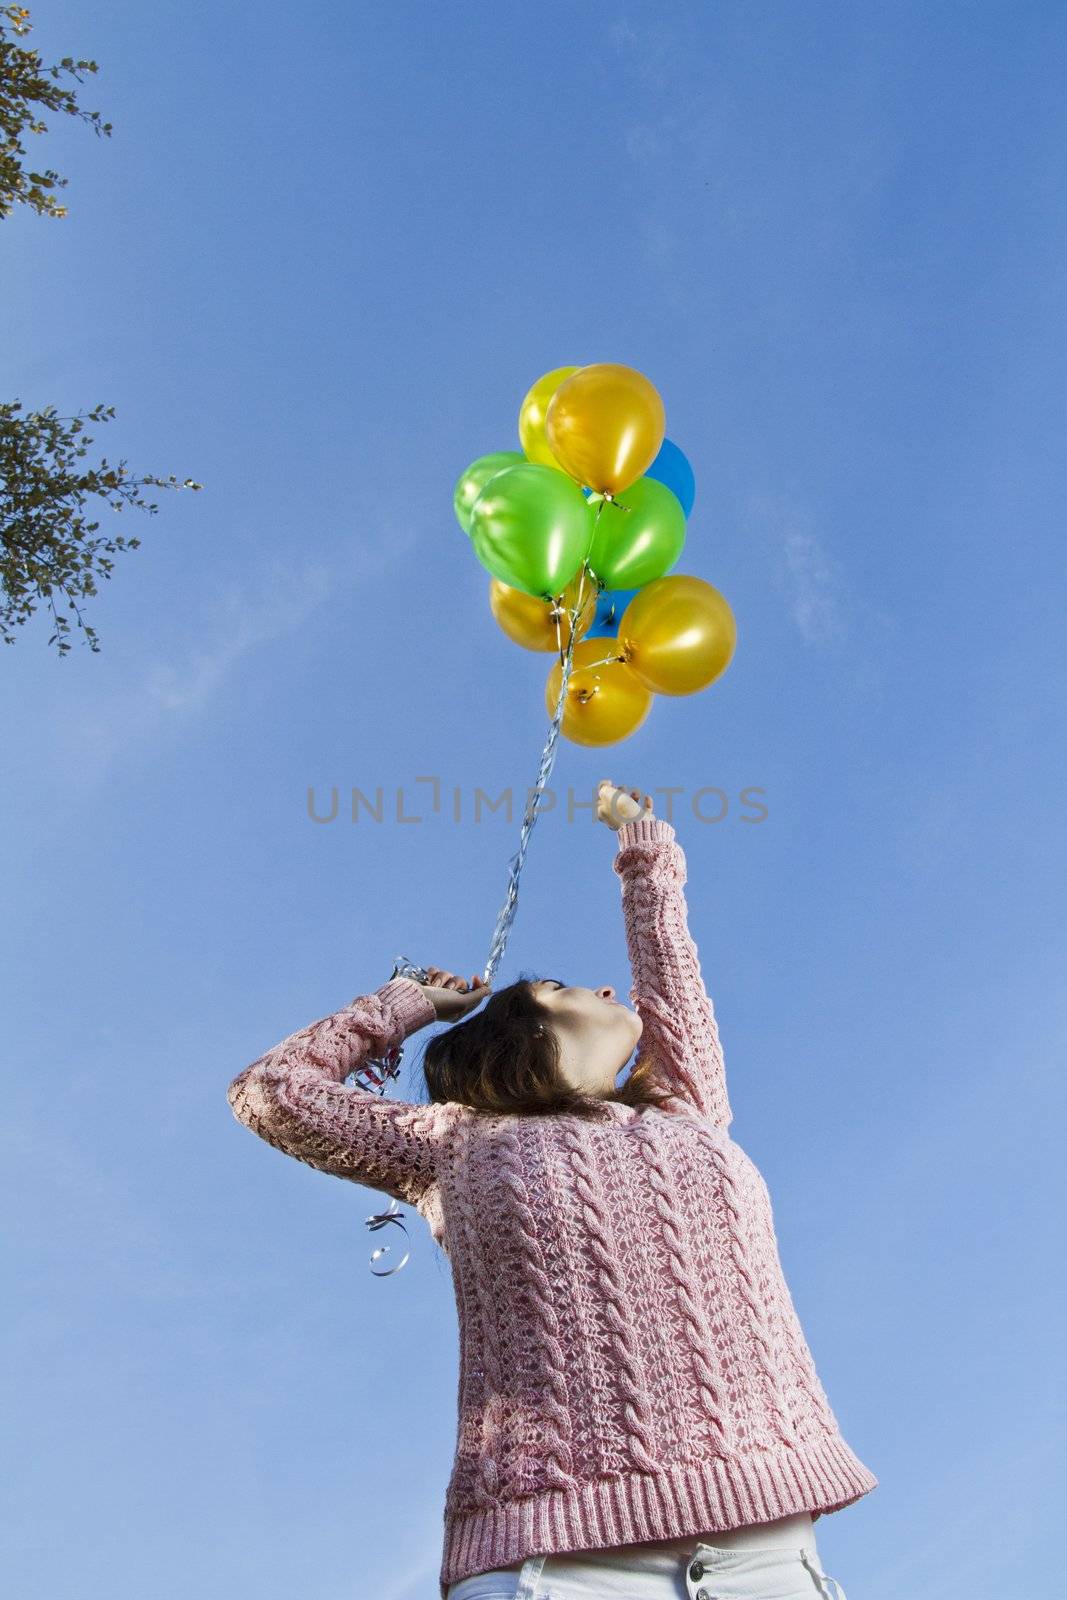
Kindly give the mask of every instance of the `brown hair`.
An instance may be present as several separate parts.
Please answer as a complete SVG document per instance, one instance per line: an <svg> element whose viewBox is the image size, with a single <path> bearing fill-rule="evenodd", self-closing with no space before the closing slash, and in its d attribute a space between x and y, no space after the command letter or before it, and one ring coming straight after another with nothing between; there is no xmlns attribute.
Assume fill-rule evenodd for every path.
<svg viewBox="0 0 1067 1600"><path fill-rule="evenodd" d="M537 978L525 972L518 980L493 993L474 1014L432 1038L425 1047L423 1069L431 1102L456 1101L491 1113L544 1114L557 1111L592 1116L605 1098L628 1105L657 1105L670 1097L670 1091L649 1081L652 1068L651 1056L640 1057L622 1086L607 1096L595 1096L575 1089L559 1076L559 1042L550 1025L551 1013L541 1003L533 986Z"/></svg>

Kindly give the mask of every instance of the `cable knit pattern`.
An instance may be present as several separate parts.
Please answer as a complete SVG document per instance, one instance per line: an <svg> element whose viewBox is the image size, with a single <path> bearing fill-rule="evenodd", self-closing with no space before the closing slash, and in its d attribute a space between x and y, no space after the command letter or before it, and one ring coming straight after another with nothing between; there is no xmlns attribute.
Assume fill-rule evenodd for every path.
<svg viewBox="0 0 1067 1600"><path fill-rule="evenodd" d="M633 1108L605 1099L592 1117L491 1115L460 1104L405 1104L344 1081L357 1065L434 1020L433 1007L411 979L397 978L281 1042L238 1075L227 1091L235 1115L268 1143L327 1173L377 1189L419 1208L450 1260L461 1336L456 1448L444 1502L440 1594L465 1577L543 1554L687 1537L713 1542L716 1532L808 1511L815 1517L858 1501L879 1482L845 1442L816 1372L781 1266L768 1187L748 1155L728 1133L732 1120L718 1026L687 923L685 858L670 823L647 816L619 828L613 865L619 879L633 983L629 997L644 1022L639 1056L672 1095L663 1107Z"/></svg>
<svg viewBox="0 0 1067 1600"><path fill-rule="evenodd" d="M668 1262L680 1315L679 1321L689 1354L698 1396L711 1425L716 1444L721 1449L731 1432L724 1377L716 1368L714 1353L716 1342L699 1295L695 1293L684 1235L684 1224L678 1212L676 1190L667 1162L666 1154L656 1138L649 1118L637 1124L639 1149L648 1166L649 1182L661 1226L662 1236L669 1251Z"/></svg>
<svg viewBox="0 0 1067 1600"><path fill-rule="evenodd" d="M556 1488L574 1487L569 1440L571 1417L565 1368L566 1356L559 1335L559 1320L545 1267L536 1215L526 1181L527 1164L523 1158L523 1148L515 1133L505 1126L498 1138L500 1185L510 1203L508 1235L516 1241L515 1275L525 1327L515 1352L515 1369L519 1376L519 1394L536 1394L538 1399L537 1424L544 1438L538 1489L546 1482ZM531 1468L520 1447L506 1453L518 1471ZM520 1481L508 1487L514 1495L532 1492L533 1486Z"/></svg>
<svg viewBox="0 0 1067 1600"><path fill-rule="evenodd" d="M626 1444L634 1466L649 1473L656 1470L651 1432L652 1410L645 1391L634 1319L640 1312L627 1295L617 1246L611 1230L607 1211L578 1119L562 1119L562 1136L570 1157L586 1229L585 1244L595 1264L602 1310L610 1328L616 1380L622 1393Z"/></svg>
<svg viewBox="0 0 1067 1600"><path fill-rule="evenodd" d="M704 986L697 951L689 930L683 889L687 876L685 857L670 823L648 816L623 825L617 833L617 852L612 867L622 880L622 895L633 981L629 997L643 1020L641 1055L651 1053L662 1063L659 1074L667 1087L717 1125L726 1128L733 1118L726 1091L723 1057L713 1006Z"/></svg>

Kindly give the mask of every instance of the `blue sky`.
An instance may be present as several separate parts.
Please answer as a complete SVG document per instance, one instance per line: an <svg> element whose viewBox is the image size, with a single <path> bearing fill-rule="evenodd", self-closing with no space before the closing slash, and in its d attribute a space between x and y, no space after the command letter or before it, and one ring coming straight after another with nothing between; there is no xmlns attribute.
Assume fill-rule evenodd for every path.
<svg viewBox="0 0 1067 1600"><path fill-rule="evenodd" d="M1061 1567L1063 1291L1048 1271L1062 1213L1064 1000L1063 439L1065 28L1050 4L593 4L286 7L280 4L35 6L35 46L100 62L80 100L115 124L109 141L55 114L33 157L69 176L65 222L18 214L4 224L5 394L66 411L115 404L94 454L204 483L123 522L143 539L90 609L104 649L56 660L43 617L4 652L7 1124L6 1354L9 1475L3 1569L21 1600L433 1599L454 1437L457 1331L447 1262L411 1214L412 1261L392 1279L372 1276L366 1219L385 1199L286 1160L235 1122L224 1097L230 1078L274 1041L386 980L396 953L470 972L484 965L519 821L470 815L475 788L521 792L537 770L548 661L510 643L489 615L488 580L451 515L453 481L475 455L511 448L526 386L558 364L621 360L651 377L698 481L681 569L721 587L738 616L739 647L726 677L701 695L659 700L635 737L603 752L562 743L554 777L561 806L535 829L501 982L531 966L577 983L629 985L611 835L564 807L606 775L640 787L679 786L692 927L720 1017L737 1138L768 1178L786 1275L841 1429L880 1487L815 1528L826 1569L863 1600L1049 1593ZM311 823L306 792L403 790L411 822ZM683 798L707 784L732 799L721 824L699 824ZM421 1095L418 1041L408 1045L400 1093ZM767 820L745 825L737 796L763 788ZM449 809L429 814L425 775L445 786Z"/></svg>

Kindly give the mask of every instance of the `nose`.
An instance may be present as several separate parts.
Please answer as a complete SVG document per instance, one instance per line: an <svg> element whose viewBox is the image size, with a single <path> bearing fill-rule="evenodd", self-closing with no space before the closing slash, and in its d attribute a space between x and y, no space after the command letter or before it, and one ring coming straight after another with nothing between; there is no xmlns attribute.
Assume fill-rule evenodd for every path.
<svg viewBox="0 0 1067 1600"><path fill-rule="evenodd" d="M615 988L609 985L605 985L600 987L595 991L599 997L609 1001L617 998Z"/></svg>

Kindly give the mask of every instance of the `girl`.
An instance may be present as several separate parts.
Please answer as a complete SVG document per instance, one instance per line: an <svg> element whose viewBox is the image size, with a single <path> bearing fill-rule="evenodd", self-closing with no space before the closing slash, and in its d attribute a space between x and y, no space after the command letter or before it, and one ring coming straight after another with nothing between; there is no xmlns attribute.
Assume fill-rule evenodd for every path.
<svg viewBox="0 0 1067 1600"><path fill-rule="evenodd" d="M879 1483L845 1443L813 1364L779 1261L770 1197L760 1172L728 1132L732 1117L717 1026L687 923L685 857L671 825L653 815L650 796L601 782L596 817L612 829L633 983L627 1008L607 983L591 989L527 975L499 991L433 967L428 986L399 976L279 1044L235 1078L227 1093L234 1115L272 1145L320 1170L381 1191L418 1209L451 1262L460 1329L459 1411L454 1465L445 1494L440 1600L817 1600L834 1600L815 1546L813 1520L855 1502ZM456 1024L429 1041L423 1061L430 1103L401 1103L344 1082L355 1067L437 1020ZM637 1044L637 1059L623 1086L615 1082Z"/></svg>

